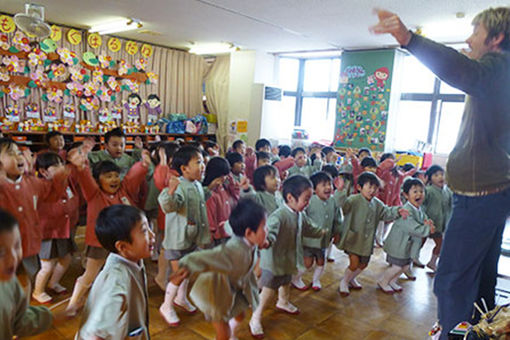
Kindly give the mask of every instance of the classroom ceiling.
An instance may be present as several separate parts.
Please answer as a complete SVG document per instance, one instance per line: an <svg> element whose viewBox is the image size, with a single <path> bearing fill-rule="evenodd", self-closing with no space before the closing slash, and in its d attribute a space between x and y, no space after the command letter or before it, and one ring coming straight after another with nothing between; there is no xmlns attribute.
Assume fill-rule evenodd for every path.
<svg viewBox="0 0 510 340"><path fill-rule="evenodd" d="M54 23L85 28L124 17L139 18L145 25L139 30L116 34L118 36L183 49L190 48L192 43L230 42L244 49L254 49L270 52L280 52L381 47L395 44L391 37L371 35L367 29L377 21L371 10L376 6L397 12L410 27L423 26L425 35L443 42L463 42L471 32L470 22L474 15L485 8L506 5L506 1L468 0L381 0L377 1L319 0L35 0L34 2L45 6L46 20ZM11 14L24 11L24 0L0 0L0 11ZM460 19L455 16L459 11L466 15Z"/></svg>

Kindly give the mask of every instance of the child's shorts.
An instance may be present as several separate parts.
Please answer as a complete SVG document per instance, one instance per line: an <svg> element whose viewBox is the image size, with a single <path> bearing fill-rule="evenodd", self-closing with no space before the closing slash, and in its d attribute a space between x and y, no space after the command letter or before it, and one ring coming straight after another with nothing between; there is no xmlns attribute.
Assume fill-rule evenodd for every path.
<svg viewBox="0 0 510 340"><path fill-rule="evenodd" d="M368 264L370 260L371 256L362 256L354 253L350 253L346 251L344 252L349 255L351 255L349 254L355 255L359 257L359 260L360 264Z"/></svg>
<svg viewBox="0 0 510 340"><path fill-rule="evenodd" d="M109 251L101 247L87 246L86 247L86 252L85 250L86 257L94 259L105 259L108 257L109 253Z"/></svg>
<svg viewBox="0 0 510 340"><path fill-rule="evenodd" d="M394 256L387 255L387 257L386 259L388 263L396 266L403 267L410 264L412 261L412 259L411 258L405 259L401 259L393 257Z"/></svg>
<svg viewBox="0 0 510 340"><path fill-rule="evenodd" d="M166 249L165 248L164 255L165 259L172 261L174 260L178 260L185 256L186 255L191 253L197 250L197 246L193 244L193 246L187 249L182 250Z"/></svg>
<svg viewBox="0 0 510 340"><path fill-rule="evenodd" d="M39 255L41 259L48 260L58 258L62 258L71 253L75 252L77 249L76 245L73 239L69 238L70 239L51 239L43 240L41 244L41 249Z"/></svg>
<svg viewBox="0 0 510 340"><path fill-rule="evenodd" d="M314 258L317 260L324 260L326 251L326 249L314 248L303 246L303 253L304 257L313 258Z"/></svg>
<svg viewBox="0 0 510 340"><path fill-rule="evenodd" d="M286 275L274 276L272 272L268 270L262 269L262 273L260 278L259 281L259 285L260 287L264 287L272 289L277 289L282 286L284 286L290 284L292 278L291 275Z"/></svg>

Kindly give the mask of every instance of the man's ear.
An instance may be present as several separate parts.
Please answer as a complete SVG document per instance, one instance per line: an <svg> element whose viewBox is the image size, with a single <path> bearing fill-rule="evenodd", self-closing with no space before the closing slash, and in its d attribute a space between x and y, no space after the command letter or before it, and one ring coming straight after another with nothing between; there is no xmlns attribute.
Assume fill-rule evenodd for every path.
<svg viewBox="0 0 510 340"><path fill-rule="evenodd" d="M501 46L500 46L503 41L505 36L503 32L501 32L496 35L497 36L492 37L489 43L491 47L496 48L501 48Z"/></svg>

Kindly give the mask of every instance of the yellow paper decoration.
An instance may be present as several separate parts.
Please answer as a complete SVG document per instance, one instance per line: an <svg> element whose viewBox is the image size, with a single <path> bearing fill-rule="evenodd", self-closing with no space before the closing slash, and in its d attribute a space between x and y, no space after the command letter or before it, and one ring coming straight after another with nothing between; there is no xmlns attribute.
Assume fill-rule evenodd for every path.
<svg viewBox="0 0 510 340"><path fill-rule="evenodd" d="M70 29L67 33L67 37L68 41L73 45L77 45L80 44L82 40L82 36L80 31L74 29Z"/></svg>
<svg viewBox="0 0 510 340"><path fill-rule="evenodd" d="M92 48L99 48L102 44L102 40L101 36L97 33L93 33L89 35L87 41L88 41L88 45Z"/></svg>
<svg viewBox="0 0 510 340"><path fill-rule="evenodd" d="M110 51L113 52L118 52L121 48L121 43L119 39L113 37L108 40L107 45Z"/></svg>
<svg viewBox="0 0 510 340"><path fill-rule="evenodd" d="M12 33L15 29L15 24L12 18L12 17L4 15L0 15L0 31L4 33Z"/></svg>
<svg viewBox="0 0 510 340"><path fill-rule="evenodd" d="M153 48L152 46L147 44L143 44L141 48L141 53L144 57L148 58L152 56L153 52Z"/></svg>
<svg viewBox="0 0 510 340"><path fill-rule="evenodd" d="M51 40L55 41L56 42L61 40L62 36L62 31L60 27L56 25L52 25L51 28L51 34L50 36Z"/></svg>
<svg viewBox="0 0 510 340"><path fill-rule="evenodd" d="M128 41L125 46L125 49L127 53L131 55L135 55L138 51L138 46L136 42L132 41Z"/></svg>

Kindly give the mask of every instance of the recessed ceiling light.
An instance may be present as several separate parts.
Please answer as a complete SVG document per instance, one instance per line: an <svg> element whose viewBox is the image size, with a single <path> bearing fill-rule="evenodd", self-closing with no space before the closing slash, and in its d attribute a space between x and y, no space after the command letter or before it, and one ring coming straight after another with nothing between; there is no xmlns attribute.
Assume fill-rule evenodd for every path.
<svg viewBox="0 0 510 340"><path fill-rule="evenodd" d="M88 32L92 33L98 32L100 35L113 33L132 30L141 28L143 25L140 20L132 18L126 18L106 23L93 26Z"/></svg>

